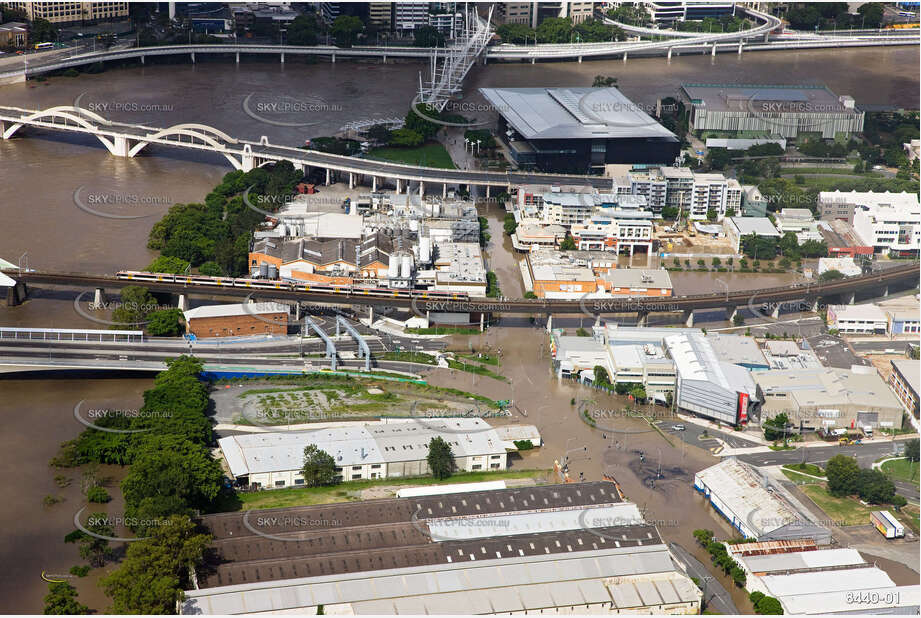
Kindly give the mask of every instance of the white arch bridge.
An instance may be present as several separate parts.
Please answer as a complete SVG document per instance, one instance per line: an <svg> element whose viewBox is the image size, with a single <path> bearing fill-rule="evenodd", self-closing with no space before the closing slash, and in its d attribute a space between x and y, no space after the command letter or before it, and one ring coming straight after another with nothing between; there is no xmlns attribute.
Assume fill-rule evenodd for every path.
<svg viewBox="0 0 921 618"><path fill-rule="evenodd" d="M258 142L238 139L218 129L199 123L186 123L160 128L112 121L90 110L77 106L60 106L38 111L0 105L0 138L9 140L22 129L31 128L94 135L114 156L135 157L150 145L159 145L221 154L237 170L248 171L267 164L286 160L302 171L312 168L326 169L326 183L330 183L330 172L347 173L350 187L364 177L375 191L380 181L395 181L397 191L401 191L404 183L419 183L419 193L425 193L425 182L442 185L443 195L449 185L467 185L471 187L485 187L487 198L491 187L509 188L518 184L588 184L609 189L611 180L595 176L440 169L323 153L318 151L272 144L263 135Z"/></svg>

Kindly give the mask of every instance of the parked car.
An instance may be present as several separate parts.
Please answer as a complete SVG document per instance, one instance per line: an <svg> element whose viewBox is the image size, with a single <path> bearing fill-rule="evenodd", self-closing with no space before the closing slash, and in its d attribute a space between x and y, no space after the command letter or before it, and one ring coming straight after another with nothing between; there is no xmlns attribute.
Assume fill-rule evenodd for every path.
<svg viewBox="0 0 921 618"><path fill-rule="evenodd" d="M686 427L682 424L675 424L670 428L674 431L685 431Z"/></svg>

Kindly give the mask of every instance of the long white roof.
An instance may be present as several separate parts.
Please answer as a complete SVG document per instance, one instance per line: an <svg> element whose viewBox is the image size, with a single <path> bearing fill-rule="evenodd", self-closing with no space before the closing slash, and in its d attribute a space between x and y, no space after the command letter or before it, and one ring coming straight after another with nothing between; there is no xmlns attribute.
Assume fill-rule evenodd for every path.
<svg viewBox="0 0 921 618"><path fill-rule="evenodd" d="M231 614L273 612L294 612L322 605L326 607L349 604L341 609L358 614L390 615L395 614L488 614L531 611L559 607L609 603L615 609L626 610L637 606L696 601L701 595L689 579L678 573L665 544L638 547L606 548L568 553L518 557L514 560L493 559L265 582L187 591L182 614ZM631 581L630 576L649 575L648 581Z"/></svg>
<svg viewBox="0 0 921 618"><path fill-rule="evenodd" d="M427 457L429 440L439 435L452 447L455 457L506 453L503 441L485 421L475 418L451 418L447 419L424 419L332 427L317 430L245 434L221 438L218 443L234 477L250 474L299 470L303 464L303 449L309 444L314 444L331 455L339 467L345 466L422 460Z"/></svg>

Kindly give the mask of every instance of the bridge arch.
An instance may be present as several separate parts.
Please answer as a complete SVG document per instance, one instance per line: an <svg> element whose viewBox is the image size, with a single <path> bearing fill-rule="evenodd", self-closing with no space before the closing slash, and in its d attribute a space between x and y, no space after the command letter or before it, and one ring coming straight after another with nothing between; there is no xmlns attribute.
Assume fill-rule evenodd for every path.
<svg viewBox="0 0 921 618"><path fill-rule="evenodd" d="M234 144L239 143L237 139L217 129L202 124L192 123L185 123L171 126L148 135L129 149L127 157L134 157L152 141L173 136L180 136L184 135L201 141L213 147L227 158L236 169L242 169L242 163L230 154L225 152L227 143Z"/></svg>
<svg viewBox="0 0 921 618"><path fill-rule="evenodd" d="M108 126L112 123L103 117L89 110L76 106L57 106L30 114L13 123L2 135L2 139L10 139L19 129L28 124L48 118L63 118L71 121L81 127L94 132L100 130L100 125ZM115 144L109 139L97 133L93 133L106 147L113 154L118 154Z"/></svg>

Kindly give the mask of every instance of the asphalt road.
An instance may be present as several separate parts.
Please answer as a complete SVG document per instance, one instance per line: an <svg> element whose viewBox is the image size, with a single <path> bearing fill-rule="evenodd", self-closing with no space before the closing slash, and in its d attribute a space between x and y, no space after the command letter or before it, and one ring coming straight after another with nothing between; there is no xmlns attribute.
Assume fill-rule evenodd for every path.
<svg viewBox="0 0 921 618"><path fill-rule="evenodd" d="M701 589L705 591L705 599L706 609L713 613L731 615L740 613L734 604L729 593L716 577L711 576L705 565L698 560L677 543L668 543L674 556L685 565L688 576L695 578L700 582Z"/></svg>
<svg viewBox="0 0 921 618"><path fill-rule="evenodd" d="M759 446L758 443L746 439L734 432L727 432L708 429L692 423L686 423L678 421L658 421L657 424L662 431L685 442L712 451L719 447L719 442L714 438L717 437L732 448L749 448ZM683 425L685 430L676 430L672 428L676 425ZM703 437L705 430L709 437Z"/></svg>

